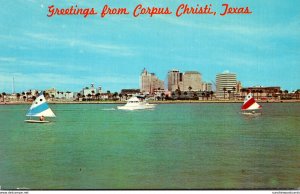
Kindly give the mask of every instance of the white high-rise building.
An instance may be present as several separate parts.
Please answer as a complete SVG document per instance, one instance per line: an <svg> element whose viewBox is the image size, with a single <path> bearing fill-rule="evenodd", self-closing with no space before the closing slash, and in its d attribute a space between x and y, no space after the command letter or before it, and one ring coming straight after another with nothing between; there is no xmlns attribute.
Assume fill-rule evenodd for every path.
<svg viewBox="0 0 300 194"><path fill-rule="evenodd" d="M216 75L216 96L219 97L223 97L224 95L224 88L225 90L225 97L228 97L228 91L231 91L236 90L237 84L236 74L235 73L231 73L228 71L226 71L222 73Z"/></svg>

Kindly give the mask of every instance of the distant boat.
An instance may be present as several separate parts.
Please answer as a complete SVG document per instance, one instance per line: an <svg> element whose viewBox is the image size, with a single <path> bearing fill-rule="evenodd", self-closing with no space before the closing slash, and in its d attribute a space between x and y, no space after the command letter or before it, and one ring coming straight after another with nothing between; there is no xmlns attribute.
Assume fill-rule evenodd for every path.
<svg viewBox="0 0 300 194"><path fill-rule="evenodd" d="M254 98L251 92L249 93L248 93L244 100L244 102L241 108L242 114L253 115L257 114L261 114L262 106L257 103Z"/></svg>
<svg viewBox="0 0 300 194"><path fill-rule="evenodd" d="M48 117L56 117L52 110L49 107L43 94L41 93L33 102L26 115L27 116L31 118L29 120L25 120L25 122L34 123L48 123L51 121L46 121L45 118ZM39 117L39 120L32 120L31 117Z"/></svg>
<svg viewBox="0 0 300 194"><path fill-rule="evenodd" d="M139 98L136 96L132 97L131 97L124 106L119 106L116 108L123 110L135 110L150 109L154 109L156 105L157 104L150 104L145 101L144 98Z"/></svg>

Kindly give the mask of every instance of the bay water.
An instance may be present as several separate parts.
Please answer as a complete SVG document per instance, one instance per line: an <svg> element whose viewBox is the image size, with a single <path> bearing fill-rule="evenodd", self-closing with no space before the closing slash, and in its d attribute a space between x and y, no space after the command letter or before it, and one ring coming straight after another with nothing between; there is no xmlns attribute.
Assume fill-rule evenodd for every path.
<svg viewBox="0 0 300 194"><path fill-rule="evenodd" d="M0 105L0 183L1 189L157 189L295 189L300 188L300 103L263 103L263 114L258 116L248 116L240 114L240 103L193 103L189 104L160 104L153 110L125 111L116 109L117 104L49 104L57 117L49 124L33 124L24 122L26 112L30 105Z"/></svg>

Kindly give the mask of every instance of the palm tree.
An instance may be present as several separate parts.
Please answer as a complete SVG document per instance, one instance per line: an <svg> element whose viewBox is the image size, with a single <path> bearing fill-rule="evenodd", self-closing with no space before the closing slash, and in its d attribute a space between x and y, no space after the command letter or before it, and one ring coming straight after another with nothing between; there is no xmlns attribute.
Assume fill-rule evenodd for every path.
<svg viewBox="0 0 300 194"><path fill-rule="evenodd" d="M282 99L282 95L283 91L281 90L279 90L280 98L281 99Z"/></svg>
<svg viewBox="0 0 300 194"><path fill-rule="evenodd" d="M118 92L114 92L113 96L113 100L116 100L118 95Z"/></svg>
<svg viewBox="0 0 300 194"><path fill-rule="evenodd" d="M235 95L234 94L236 90L236 87L233 86L232 88L233 98L235 101Z"/></svg>
<svg viewBox="0 0 300 194"><path fill-rule="evenodd" d="M242 94L242 98L246 97L245 96L245 94L244 94L246 91L246 89L244 88L241 89Z"/></svg>
<svg viewBox="0 0 300 194"><path fill-rule="evenodd" d="M210 91L211 101L214 93L213 91L212 91Z"/></svg>
<svg viewBox="0 0 300 194"><path fill-rule="evenodd" d="M80 97L81 97L81 93L77 93L77 94L78 102Z"/></svg>
<svg viewBox="0 0 300 194"><path fill-rule="evenodd" d="M6 93L4 92L2 92L3 101L3 103L6 95Z"/></svg>
<svg viewBox="0 0 300 194"><path fill-rule="evenodd" d="M98 92L98 94L97 92L95 96L97 100L100 100L100 95L102 95Z"/></svg>
<svg viewBox="0 0 300 194"><path fill-rule="evenodd" d="M226 91L228 92L229 99L230 101L230 98L231 90Z"/></svg>
<svg viewBox="0 0 300 194"><path fill-rule="evenodd" d="M202 92L201 96L202 94L202 100L204 100L205 94L205 92Z"/></svg>
<svg viewBox="0 0 300 194"><path fill-rule="evenodd" d="M176 89L175 91L177 94L179 98L181 95L181 93L180 89Z"/></svg>
<svg viewBox="0 0 300 194"><path fill-rule="evenodd" d="M198 99L198 96L196 92L194 90L193 95L193 99Z"/></svg>
<svg viewBox="0 0 300 194"><path fill-rule="evenodd" d="M44 94L46 99L49 99L50 96L49 93L45 92L45 94Z"/></svg>
<svg viewBox="0 0 300 194"><path fill-rule="evenodd" d="M185 91L185 93L184 91L185 101L188 93Z"/></svg>
<svg viewBox="0 0 300 194"><path fill-rule="evenodd" d="M205 93L206 97L206 99L207 101L210 95L210 92L206 91Z"/></svg>
<svg viewBox="0 0 300 194"><path fill-rule="evenodd" d="M260 96L261 99L262 97L263 90L259 90Z"/></svg>
<svg viewBox="0 0 300 194"><path fill-rule="evenodd" d="M285 99L287 99L288 93L289 93L288 90L284 90L285 95Z"/></svg>
<svg viewBox="0 0 300 194"><path fill-rule="evenodd" d="M16 95L18 102L19 100L21 95L22 94L18 93Z"/></svg>
<svg viewBox="0 0 300 194"><path fill-rule="evenodd" d="M88 96L88 99L89 101L92 95L90 93L86 96Z"/></svg>
<svg viewBox="0 0 300 194"><path fill-rule="evenodd" d="M23 98L24 102L26 100L26 96L24 94Z"/></svg>
<svg viewBox="0 0 300 194"><path fill-rule="evenodd" d="M95 91L94 90L90 91L92 92L92 97L94 101Z"/></svg>
<svg viewBox="0 0 300 194"><path fill-rule="evenodd" d="M119 97L120 102L123 96L121 93L118 95Z"/></svg>
<svg viewBox="0 0 300 194"><path fill-rule="evenodd" d="M175 92L173 92L171 94L173 100L175 97Z"/></svg>
<svg viewBox="0 0 300 194"><path fill-rule="evenodd" d="M183 95L182 94L181 90L179 90L178 93L179 96Z"/></svg>
<svg viewBox="0 0 300 194"><path fill-rule="evenodd" d="M108 99L112 98L111 97L111 93L110 90L107 90Z"/></svg>
<svg viewBox="0 0 300 194"><path fill-rule="evenodd" d="M28 96L32 94L31 90L28 92L26 92L26 98L28 102Z"/></svg>
<svg viewBox="0 0 300 194"><path fill-rule="evenodd" d="M227 89L226 88L225 86L223 89L224 95L224 100L225 98L225 93Z"/></svg>
<svg viewBox="0 0 300 194"><path fill-rule="evenodd" d="M128 96L127 92L125 95L125 99L127 100Z"/></svg>
<svg viewBox="0 0 300 194"><path fill-rule="evenodd" d="M192 89L192 87L190 86L188 87L189 93L190 93Z"/></svg>
<svg viewBox="0 0 300 194"><path fill-rule="evenodd" d="M162 101L163 101L165 97L165 93L161 93L161 97Z"/></svg>

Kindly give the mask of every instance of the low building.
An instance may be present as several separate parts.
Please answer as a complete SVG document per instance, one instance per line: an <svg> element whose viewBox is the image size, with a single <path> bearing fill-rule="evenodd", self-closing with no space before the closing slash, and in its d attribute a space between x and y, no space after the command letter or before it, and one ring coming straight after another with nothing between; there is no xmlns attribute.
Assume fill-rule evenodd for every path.
<svg viewBox="0 0 300 194"><path fill-rule="evenodd" d="M122 89L120 93L123 95L128 94L126 95L130 95L139 94L140 93L140 89Z"/></svg>
<svg viewBox="0 0 300 194"><path fill-rule="evenodd" d="M96 95L96 94L100 93L98 94L102 94L102 87L100 86L97 88L94 87L94 83L93 85L92 83L90 87L86 87L84 88L79 92L82 97L85 96L85 97L95 99Z"/></svg>
<svg viewBox="0 0 300 194"><path fill-rule="evenodd" d="M241 97L243 97L249 92L253 93L254 97L260 99L268 98L272 98L272 97L276 98L280 97L283 92L282 92L280 87L278 86L262 87L264 86L255 86L253 87L248 87L242 88L240 93Z"/></svg>

